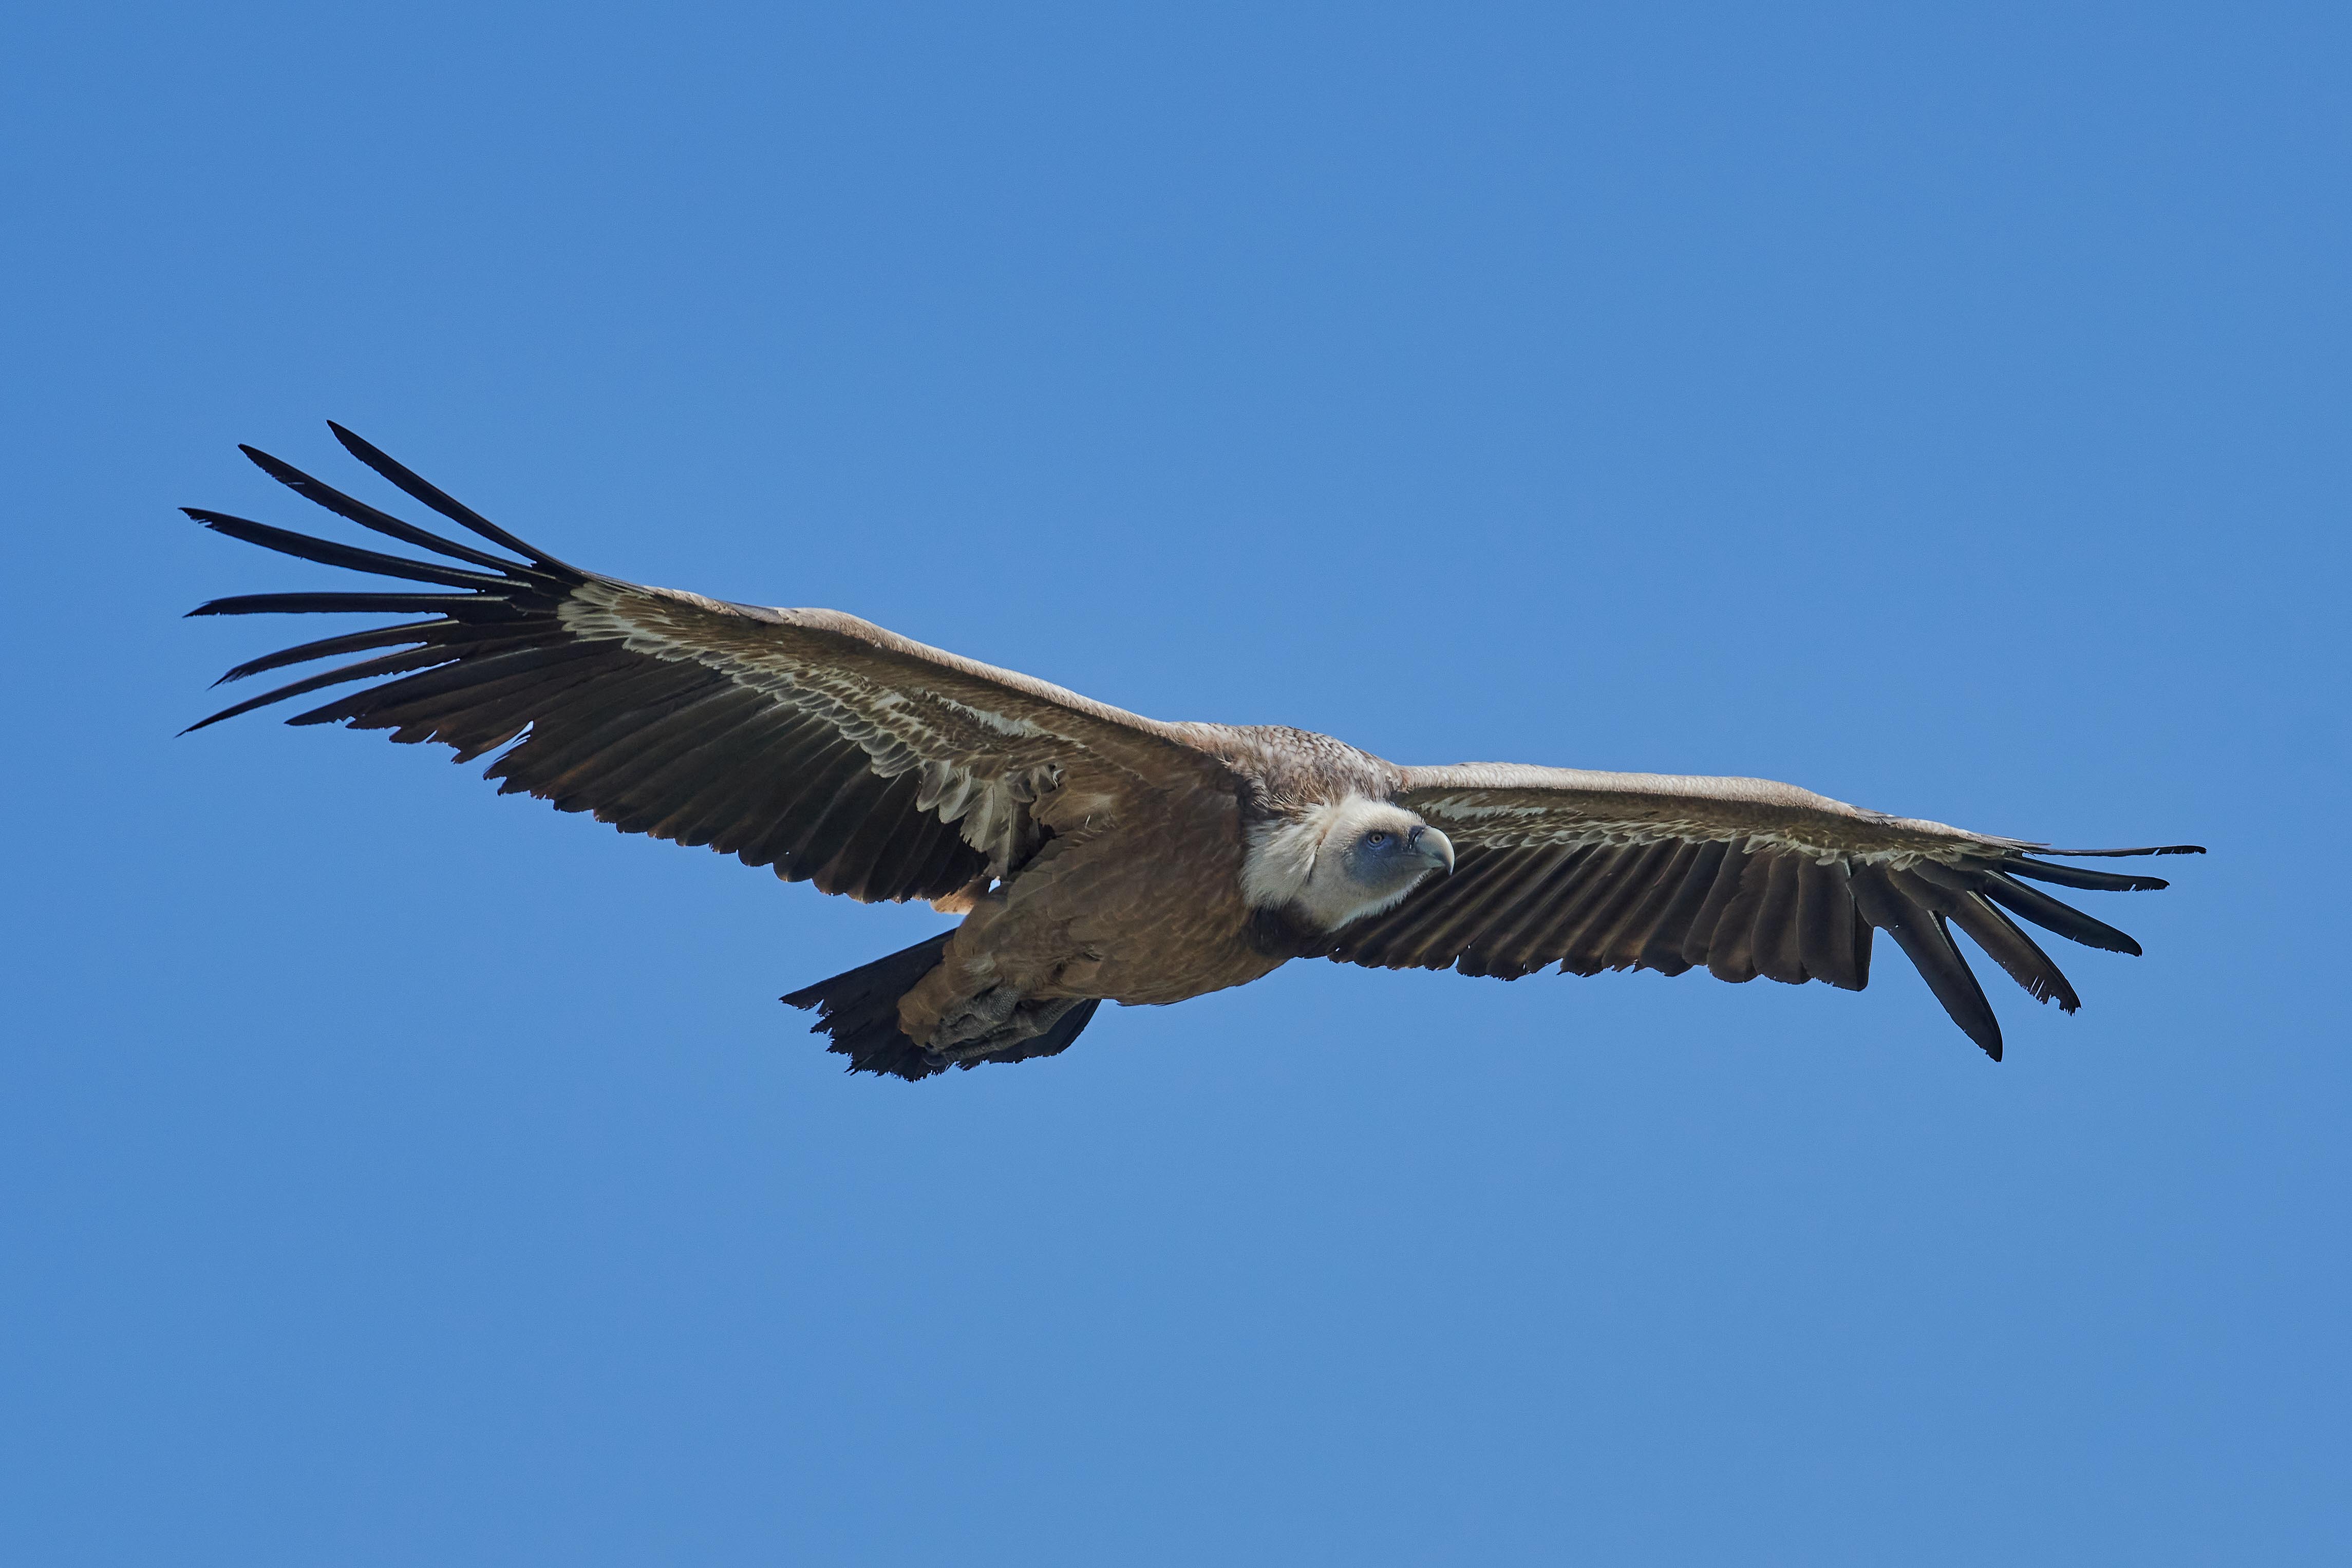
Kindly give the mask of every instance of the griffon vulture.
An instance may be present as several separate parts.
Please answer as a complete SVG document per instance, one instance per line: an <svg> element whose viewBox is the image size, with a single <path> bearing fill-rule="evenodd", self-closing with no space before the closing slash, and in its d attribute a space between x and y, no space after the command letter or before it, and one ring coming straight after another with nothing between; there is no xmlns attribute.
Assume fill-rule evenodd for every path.
<svg viewBox="0 0 2352 1568"><path fill-rule="evenodd" d="M227 707L191 728L341 684L361 688L291 717L449 745L462 762L497 751L488 778L627 831L712 849L859 901L925 899L964 918L950 932L788 996L855 1069L908 1078L1063 1051L1104 1001L1164 1005L1259 978L1295 956L1515 978L1551 964L1577 975L1628 967L1863 988L1877 930L1893 937L1961 1030L1998 1061L2001 1033L1951 930L1958 928L2037 999L2079 1005L2064 975L2012 916L2096 948L2137 954L2133 939L2041 891L2161 889L2162 880L2053 863L2036 856L2198 853L2195 846L2069 852L1860 809L1784 784L1749 779L1612 773L1499 763L1402 768L1332 737L1289 728L1156 721L921 644L837 611L741 605L584 571L522 542L337 425L342 446L404 493L510 556L444 538L352 498L260 451L244 450L268 476L340 517L437 559L382 554L204 509L187 515L212 530L282 553L422 585L391 592L277 592L214 600L192 614L348 613L424 617L318 640L237 664L223 681L349 654L362 657Z"/></svg>

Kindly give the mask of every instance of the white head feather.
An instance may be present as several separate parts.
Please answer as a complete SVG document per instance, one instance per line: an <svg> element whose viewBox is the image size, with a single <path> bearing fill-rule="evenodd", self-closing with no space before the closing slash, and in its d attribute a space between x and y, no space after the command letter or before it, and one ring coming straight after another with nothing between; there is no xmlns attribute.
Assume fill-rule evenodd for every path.
<svg viewBox="0 0 2352 1568"><path fill-rule="evenodd" d="M1328 930L1395 906L1434 869L1454 863L1450 842L1413 813L1386 801L1352 797L1310 807L1299 814L1252 828L1243 874L1244 901L1252 908L1288 909L1318 929Z"/></svg>

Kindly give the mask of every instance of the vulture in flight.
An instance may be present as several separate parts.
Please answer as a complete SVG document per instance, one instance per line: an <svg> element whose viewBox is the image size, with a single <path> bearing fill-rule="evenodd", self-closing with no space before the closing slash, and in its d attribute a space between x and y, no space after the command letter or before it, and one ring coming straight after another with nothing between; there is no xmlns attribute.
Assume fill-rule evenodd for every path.
<svg viewBox="0 0 2352 1568"><path fill-rule="evenodd" d="M2000 1026L1952 934L1957 927L2034 998L2074 1011L2076 992L2021 921L2096 948L2138 954L2134 939L2043 890L2156 890L2165 882L2042 859L2201 852L2193 845L2072 852L1868 810L1779 782L1484 763L1401 767L1330 737L1286 727L1157 721L911 641L839 611L755 608L577 569L502 529L339 425L341 445L396 488L496 550L404 522L248 446L249 459L302 497L431 559L362 549L209 510L187 510L204 527L262 548L413 585L389 591L262 593L215 600L192 614L322 613L404 617L247 660L222 680L357 655L226 708L192 729L296 696L356 686L287 721L387 730L395 742L439 741L464 761L496 753L488 777L622 830L710 848L858 901L922 899L963 919L949 932L786 997L856 1070L907 1078L1060 1052L1106 1001L1160 1005L1250 982L1295 957L1514 978L1549 966L1579 975L1629 968L1864 988L1877 932L1892 937L1962 1031L1998 1061Z"/></svg>

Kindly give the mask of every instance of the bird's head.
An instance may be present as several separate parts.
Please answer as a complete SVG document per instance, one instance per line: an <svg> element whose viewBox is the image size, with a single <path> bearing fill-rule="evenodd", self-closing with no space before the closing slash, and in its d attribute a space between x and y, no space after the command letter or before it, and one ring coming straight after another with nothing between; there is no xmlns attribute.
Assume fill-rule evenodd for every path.
<svg viewBox="0 0 2352 1568"><path fill-rule="evenodd" d="M1452 871L1455 855L1449 839L1412 811L1385 801L1359 797L1313 807L1254 835L1244 872L1244 896L1252 906L1292 908L1319 929L1329 930L1394 906L1428 875Z"/></svg>

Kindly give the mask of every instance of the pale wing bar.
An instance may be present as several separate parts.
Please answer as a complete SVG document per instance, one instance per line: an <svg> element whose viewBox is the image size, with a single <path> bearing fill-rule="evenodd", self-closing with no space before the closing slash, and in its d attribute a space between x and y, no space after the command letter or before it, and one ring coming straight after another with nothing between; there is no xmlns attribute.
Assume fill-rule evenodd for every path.
<svg viewBox="0 0 2352 1568"><path fill-rule="evenodd" d="M2137 955L2132 938L2018 879L2097 891L2160 889L2163 880L2056 865L2031 858L2023 842L1969 834L1939 824L1883 816L1770 781L1578 773L1496 764L1409 769L1402 800L1455 839L1458 858L1453 876L1424 887L1392 912L1343 927L1324 951L1337 960L1377 967L1429 967L1512 979L1554 964L1569 974L1644 967L1673 976L1701 967L1723 980L1822 981L1853 990L1867 985L1874 932L1884 929L1903 949L1958 1026L1997 1061L2002 1052L2000 1025L1950 932L1956 925L2033 996L2073 1012L2080 1001L2062 971L2011 915L2089 946ZM2187 845L2102 854L2202 852Z"/></svg>

